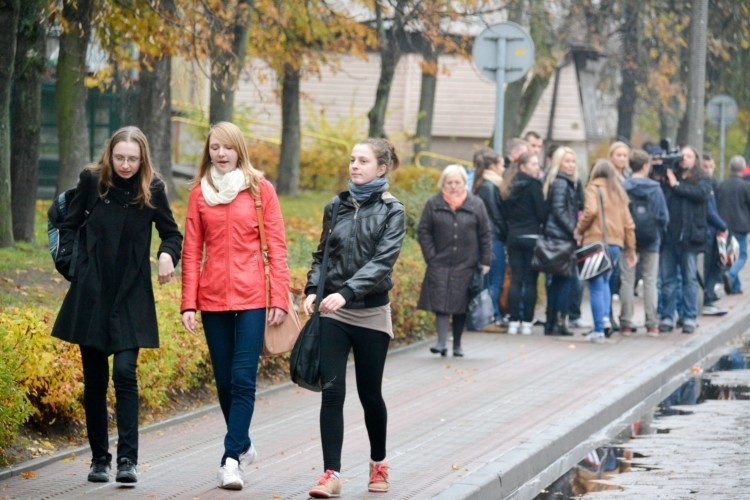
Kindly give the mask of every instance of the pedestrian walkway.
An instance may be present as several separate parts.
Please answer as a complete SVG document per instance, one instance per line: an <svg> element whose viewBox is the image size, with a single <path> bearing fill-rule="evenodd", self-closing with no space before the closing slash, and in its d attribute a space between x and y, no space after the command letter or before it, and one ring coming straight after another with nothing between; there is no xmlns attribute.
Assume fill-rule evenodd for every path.
<svg viewBox="0 0 750 500"><path fill-rule="evenodd" d="M386 364L384 392L389 411L388 459L391 467L391 492L384 494L367 493L369 446L350 366L342 470L344 498L420 499L425 498L531 498L580 460L593 447L601 445L672 392L695 364L709 363L716 350L745 331L750 323L750 312L746 295L733 295L721 301L730 310L726 316L700 317L697 333L688 336L677 331L650 339L642 329L629 339L616 334L601 345L587 343L579 333L573 338L545 337L537 326L532 336L478 333L465 334L465 358L440 357L429 353L427 341L391 353ZM87 448L59 460L42 459L15 467L10 478L0 481L0 498L77 498L81 497L211 499L217 498L303 499L322 471L318 425L319 395L286 383L258 393L251 435L260 456L244 475L245 489L240 493L216 489L216 473L223 448L224 421L216 406L141 431L138 486L131 489L119 488L115 483L93 484L86 481L90 456Z"/></svg>

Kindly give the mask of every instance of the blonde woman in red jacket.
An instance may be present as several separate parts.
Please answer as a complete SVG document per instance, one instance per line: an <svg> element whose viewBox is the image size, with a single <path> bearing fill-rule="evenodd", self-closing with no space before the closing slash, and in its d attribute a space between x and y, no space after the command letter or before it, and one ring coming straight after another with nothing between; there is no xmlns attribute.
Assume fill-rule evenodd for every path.
<svg viewBox="0 0 750 500"><path fill-rule="evenodd" d="M250 162L244 137L238 127L228 122L221 122L211 127L204 149L197 177L189 197L182 271L183 278L181 311L183 326L192 333L197 327L196 311L201 310L201 317L212 362L220 405L227 425L223 454L218 473L218 487L239 490L244 486L241 473L257 456L249 434L255 399L256 376L266 323L279 325L287 314L289 281L284 225L278 199L273 187ZM264 225L268 242L271 273L271 306L266 318L264 272L257 216L254 199L262 200Z"/></svg>

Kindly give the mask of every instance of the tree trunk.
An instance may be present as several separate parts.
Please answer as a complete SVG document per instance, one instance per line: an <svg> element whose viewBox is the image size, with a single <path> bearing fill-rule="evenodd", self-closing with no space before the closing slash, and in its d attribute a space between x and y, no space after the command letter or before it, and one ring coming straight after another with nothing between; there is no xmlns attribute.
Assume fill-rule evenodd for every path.
<svg viewBox="0 0 750 500"><path fill-rule="evenodd" d="M16 241L34 242L35 209L39 172L39 153L41 118L41 99L42 77L46 61L46 23L40 23L45 2L41 0L27 0L21 4L17 38L17 45L11 103L11 189L13 234Z"/></svg>
<svg viewBox="0 0 750 500"><path fill-rule="evenodd" d="M231 50L227 51L217 44L213 44L211 55L211 77L209 122L213 124L223 121L232 121L235 91L237 86L247 50L249 31L250 11L253 6L252 0L239 0L233 25L227 25L222 21L215 18L213 23L215 31L223 32L225 37L231 41Z"/></svg>
<svg viewBox="0 0 750 500"><path fill-rule="evenodd" d="M368 113L369 125L368 137L375 138L386 137L384 125L390 92L396 69L401 56L399 44L399 35L402 31L398 28L399 24L395 19L388 31L385 27L382 16L382 7L378 1L375 5L378 36L380 47L380 72L375 101L372 108ZM399 15L399 10L401 1L396 9L395 17Z"/></svg>
<svg viewBox="0 0 750 500"><path fill-rule="evenodd" d="M624 15L624 21L621 27L622 43L622 79L620 87L620 94L617 106L618 110L617 139L630 143L632 135L633 123L637 93L636 87L638 79L639 15L640 7L631 1L627 1L623 3Z"/></svg>
<svg viewBox="0 0 750 500"><path fill-rule="evenodd" d="M286 63L282 80L282 131L280 159L277 182L277 190L279 194L290 195L297 195L299 190L301 137L300 122L300 72Z"/></svg>
<svg viewBox="0 0 750 500"><path fill-rule="evenodd" d="M417 118L416 137L414 148L415 155L422 151L430 151L437 82L438 60L438 52L429 40L423 39L422 44L422 53L423 59L419 109Z"/></svg>
<svg viewBox="0 0 750 500"><path fill-rule="evenodd" d="M171 146L172 140L171 117L171 93L170 89L171 75L171 56L166 56L157 61L148 61L141 57L141 70L139 80L138 109L138 122L141 129L148 138L153 162L167 186L169 199L174 199L175 195L174 182L171 165Z"/></svg>
<svg viewBox="0 0 750 500"><path fill-rule="evenodd" d="M56 104L59 150L59 171L56 190L56 194L76 185L79 172L83 166L91 160L89 153L89 138L86 113L87 90L84 84L86 73L86 56L91 30L92 0L78 0L77 7L71 2L65 2L63 8L63 16L69 28L60 35L56 88Z"/></svg>
<svg viewBox="0 0 750 500"><path fill-rule="evenodd" d="M19 0L0 0L0 47L4 48L0 52L0 248L14 246L12 224L11 195L10 112L10 99L14 68L14 60L16 49L16 34L19 17Z"/></svg>
<svg viewBox="0 0 750 500"><path fill-rule="evenodd" d="M690 33L688 88L688 101L686 113L686 137L687 143L695 147L699 152L703 151L705 86L707 39L708 0L694 0L692 9Z"/></svg>

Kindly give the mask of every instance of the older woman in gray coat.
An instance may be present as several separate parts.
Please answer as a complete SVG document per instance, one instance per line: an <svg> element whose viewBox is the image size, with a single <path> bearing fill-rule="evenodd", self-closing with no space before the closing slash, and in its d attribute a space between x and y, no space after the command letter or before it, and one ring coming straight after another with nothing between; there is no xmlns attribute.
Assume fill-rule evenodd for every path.
<svg viewBox="0 0 750 500"><path fill-rule="evenodd" d="M443 171L438 182L441 192L428 200L422 213L418 229L418 238L427 266L418 304L419 309L435 312L438 338L436 344L430 348L431 352L447 356L446 344L449 324L452 319L453 347L453 356L463 356L461 336L465 326L469 301L469 288L474 274L479 264L484 275L488 272L492 257L491 244L491 229L485 206L481 199L471 194L467 188L467 174L461 165L449 165Z"/></svg>

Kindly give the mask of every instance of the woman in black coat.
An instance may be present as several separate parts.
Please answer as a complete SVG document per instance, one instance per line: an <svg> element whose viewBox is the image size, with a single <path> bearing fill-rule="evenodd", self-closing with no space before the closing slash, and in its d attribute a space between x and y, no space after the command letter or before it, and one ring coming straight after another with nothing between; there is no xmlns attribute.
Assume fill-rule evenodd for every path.
<svg viewBox="0 0 750 500"><path fill-rule="evenodd" d="M575 151L567 147L559 147L553 155L550 169L546 177L543 190L548 207L548 214L544 230L545 239L561 240L569 243L569 256L570 268L561 272L552 274L547 298L548 302L545 335L572 335L566 326L568 305L571 288L577 279L574 261L575 242L574 231L578 221L579 200L578 189L578 180Z"/></svg>
<svg viewBox="0 0 750 500"><path fill-rule="evenodd" d="M469 288L476 269L479 264L484 275L488 273L491 261L491 234L488 216L483 201L467 191L467 174L461 165L448 165L443 171L438 182L441 192L428 200L422 213L418 229L418 238L427 267L417 308L435 312L438 337L437 342L429 351L447 356L448 323L452 320L453 356L463 356L461 338L465 325L469 301Z"/></svg>
<svg viewBox="0 0 750 500"><path fill-rule="evenodd" d="M137 127L126 127L117 131L105 145L98 163L89 166L81 172L75 196L71 200L66 218L60 227L60 251L69 251L78 244L76 271L52 330L53 336L80 346L84 379L84 405L88 437L93 456L88 480L92 482L108 482L112 456L108 450L108 417L106 396L109 379L108 356L114 355L112 379L115 389L118 436L116 481L132 487L137 482L138 438L138 409L139 403L136 370L139 349L159 347L156 312L151 277L150 254L152 223L156 228L162 241L158 253L158 282L163 285L171 280L181 252L182 236L177 227L167 200L164 183L158 178L151 163L147 139Z"/></svg>
<svg viewBox="0 0 750 500"><path fill-rule="evenodd" d="M547 216L547 210L542 191L539 160L536 155L524 154L505 172L501 189L504 216L508 223L508 235L506 248L511 272L511 284L508 301L508 311L510 318L508 334L520 333L528 335L532 333L534 312L537 296L536 290L538 274L531 266L531 262L535 245Z"/></svg>

